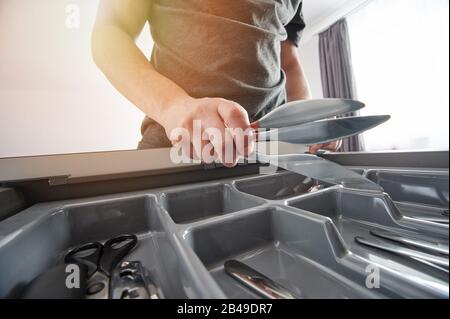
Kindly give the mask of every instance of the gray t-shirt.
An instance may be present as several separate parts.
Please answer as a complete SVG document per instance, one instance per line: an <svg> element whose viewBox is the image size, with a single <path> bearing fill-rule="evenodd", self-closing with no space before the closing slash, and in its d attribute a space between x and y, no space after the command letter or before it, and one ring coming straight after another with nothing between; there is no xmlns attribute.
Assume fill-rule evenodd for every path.
<svg viewBox="0 0 450 319"><path fill-rule="evenodd" d="M302 14L302 0L153 0L149 20L154 46L151 59L152 64L158 72L175 82L193 97L220 97L234 101L242 105L248 112L252 121L286 101L285 84L285 77L280 65L280 43L288 38L298 45L301 32L305 26Z"/></svg>

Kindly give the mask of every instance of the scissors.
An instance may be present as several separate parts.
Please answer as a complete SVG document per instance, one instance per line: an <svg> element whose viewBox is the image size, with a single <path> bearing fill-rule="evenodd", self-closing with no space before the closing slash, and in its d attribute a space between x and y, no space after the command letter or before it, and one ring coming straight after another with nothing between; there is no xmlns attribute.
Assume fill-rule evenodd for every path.
<svg viewBox="0 0 450 319"><path fill-rule="evenodd" d="M99 242L91 242L78 247L70 251L65 257L65 263L68 264L72 263L86 265L88 268L88 279L86 293L87 298L92 299L107 299L109 296L109 286L112 272L117 265L137 244L137 236L133 235L122 235L109 240L103 245Z"/></svg>

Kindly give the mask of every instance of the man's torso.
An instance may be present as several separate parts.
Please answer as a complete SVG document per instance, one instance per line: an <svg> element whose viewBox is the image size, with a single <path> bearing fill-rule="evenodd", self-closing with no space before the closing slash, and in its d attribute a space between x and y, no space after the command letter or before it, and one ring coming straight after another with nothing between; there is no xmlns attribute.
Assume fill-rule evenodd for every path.
<svg viewBox="0 0 450 319"><path fill-rule="evenodd" d="M149 21L154 44L151 61L157 71L173 81L194 97L220 97L234 101L242 105L248 112L251 120L256 119L285 101L285 78L280 65L280 43L288 38L285 25L289 23L297 12L301 0L153 0Z"/></svg>

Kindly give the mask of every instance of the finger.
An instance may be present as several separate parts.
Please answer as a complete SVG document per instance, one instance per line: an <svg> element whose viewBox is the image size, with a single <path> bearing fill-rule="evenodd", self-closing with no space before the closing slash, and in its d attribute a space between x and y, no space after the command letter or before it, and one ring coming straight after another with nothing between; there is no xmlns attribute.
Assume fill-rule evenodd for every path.
<svg viewBox="0 0 450 319"><path fill-rule="evenodd" d="M209 140L204 140L206 141L202 141L202 151L201 155L202 161L204 161L206 163L211 163L214 159L214 154L215 154L213 145L211 143Z"/></svg>
<svg viewBox="0 0 450 319"><path fill-rule="evenodd" d="M217 155L217 158L223 163L225 149L224 144L224 138L225 126L218 114L216 117L212 117L208 118L205 122L205 133L208 137L208 139L213 146L214 146L214 150Z"/></svg>
<svg viewBox="0 0 450 319"><path fill-rule="evenodd" d="M224 101L218 105L218 111L219 115L222 119L226 127L234 129L233 132L233 136L238 154L245 156L248 154L248 148L252 146L252 141L254 133L250 126L249 118L247 111L243 107L236 103L229 101Z"/></svg>
<svg viewBox="0 0 450 319"><path fill-rule="evenodd" d="M202 159L205 163L210 164L214 162L218 159L217 153L215 151L214 146L211 141L206 127L203 131L202 134L202 140L204 140L203 146L202 149Z"/></svg>
<svg viewBox="0 0 450 319"><path fill-rule="evenodd" d="M256 137L255 132L250 128L245 129L247 130L243 130L239 128L235 129L233 129L232 134L233 139L236 147L237 155L243 156L247 156L251 153L253 152L255 144Z"/></svg>
<svg viewBox="0 0 450 319"><path fill-rule="evenodd" d="M205 146L202 151L202 159L204 163L209 164L210 164L216 161L217 159L217 154L214 150L214 148L213 144L209 141L208 140Z"/></svg>
<svg viewBox="0 0 450 319"><path fill-rule="evenodd" d="M316 154L318 150L320 150L322 148L323 144L319 144L315 145L311 145L309 148L309 152L312 154Z"/></svg>
<svg viewBox="0 0 450 319"><path fill-rule="evenodd" d="M334 151L335 149L334 143L326 143L328 144L324 144L321 148L321 149L330 151Z"/></svg>
<svg viewBox="0 0 450 319"><path fill-rule="evenodd" d="M322 146L322 149L332 151L337 151L340 147L340 145L341 141L335 141L327 143Z"/></svg>
<svg viewBox="0 0 450 319"><path fill-rule="evenodd" d="M245 147L244 150L244 154L239 153L244 156L248 156L254 152L257 138L257 136L253 130L251 129L247 129L244 133L244 143Z"/></svg>
<svg viewBox="0 0 450 319"><path fill-rule="evenodd" d="M188 142L188 143L181 141L177 143L172 144L175 146L182 146L178 148L180 148L182 152L182 156L186 158L194 159L194 156L192 143Z"/></svg>
<svg viewBox="0 0 450 319"><path fill-rule="evenodd" d="M244 130L250 126L250 124L247 111L241 106L237 103L225 100L225 101L219 103L217 110L220 116L227 127L236 128L241 128Z"/></svg>
<svg viewBox="0 0 450 319"><path fill-rule="evenodd" d="M226 127L224 137L225 135L224 146L224 154L225 154L224 158L223 165L230 168L236 166L238 162L238 158L237 153L236 146L232 132L227 128Z"/></svg>
<svg viewBox="0 0 450 319"><path fill-rule="evenodd" d="M198 159L202 161L207 162L204 160L208 157L212 157L210 156L212 155L208 156L208 153L207 155L209 149L208 146L209 143L210 145L210 141L208 140L203 140L203 139L200 141L195 142L197 143L193 143L193 147L195 159ZM209 153L213 154L213 152L211 152Z"/></svg>

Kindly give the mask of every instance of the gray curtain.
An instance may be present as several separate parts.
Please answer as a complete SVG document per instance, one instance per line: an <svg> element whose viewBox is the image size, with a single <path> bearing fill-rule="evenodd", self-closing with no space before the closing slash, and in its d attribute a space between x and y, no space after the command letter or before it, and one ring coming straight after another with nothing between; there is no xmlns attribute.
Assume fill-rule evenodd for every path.
<svg viewBox="0 0 450 319"><path fill-rule="evenodd" d="M335 98L356 99L356 92L352 67L351 60L351 53L348 29L346 19L341 19L319 35L319 48L321 76L324 98ZM343 145L340 151L347 152L362 151L364 148L361 135L343 139ZM353 113L349 113L342 116L354 116L359 114Z"/></svg>

